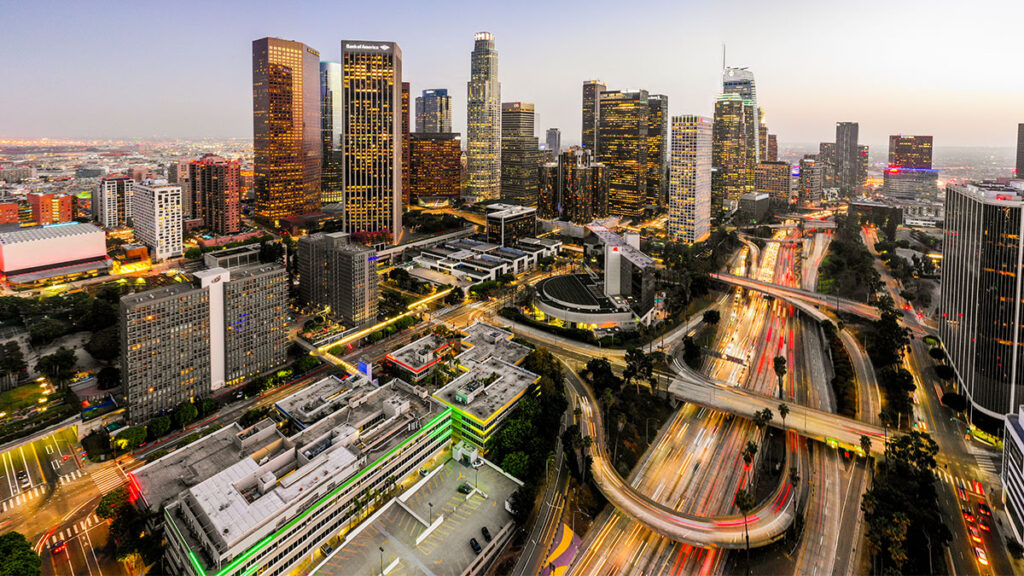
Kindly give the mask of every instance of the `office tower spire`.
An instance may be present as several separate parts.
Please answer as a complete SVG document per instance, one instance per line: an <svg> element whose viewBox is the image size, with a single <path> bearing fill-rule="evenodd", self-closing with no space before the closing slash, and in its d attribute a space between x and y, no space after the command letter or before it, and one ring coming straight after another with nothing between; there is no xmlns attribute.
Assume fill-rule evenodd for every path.
<svg viewBox="0 0 1024 576"><path fill-rule="evenodd" d="M467 85L467 169L469 178L467 196L470 201L479 201L499 198L501 179L501 116L500 83L498 79L498 54L495 49L494 36L488 32L478 32L474 38L475 44L471 56L471 78Z"/></svg>
<svg viewBox="0 0 1024 576"><path fill-rule="evenodd" d="M253 42L253 92L254 162L257 217L271 223L288 216L316 212L320 207L320 180L322 151L319 82L319 52L302 43L274 38L263 38Z"/></svg>

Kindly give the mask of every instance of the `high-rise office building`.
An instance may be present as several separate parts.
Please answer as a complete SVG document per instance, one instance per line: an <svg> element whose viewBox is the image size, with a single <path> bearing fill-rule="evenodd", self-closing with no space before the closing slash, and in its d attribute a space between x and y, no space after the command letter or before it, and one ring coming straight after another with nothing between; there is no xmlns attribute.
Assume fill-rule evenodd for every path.
<svg viewBox="0 0 1024 576"><path fill-rule="evenodd" d="M747 137L752 139L754 148L753 153L753 164L761 158L759 128L762 124L760 117L760 109L758 108L756 86L753 73L748 68L726 67L723 71L722 94L735 94L750 102L752 107L750 113L752 120L747 128L750 132Z"/></svg>
<svg viewBox="0 0 1024 576"><path fill-rule="evenodd" d="M932 158L933 136L917 136L891 135L889 140L888 165L883 175L885 196L900 203L936 200L938 189L938 171L932 168Z"/></svg>
<svg viewBox="0 0 1024 576"><path fill-rule="evenodd" d="M423 133L416 132L410 134L410 195L412 204L428 205L451 204L459 199L461 192L461 141L458 133L439 133L435 132Z"/></svg>
<svg viewBox="0 0 1024 576"><path fill-rule="evenodd" d="M274 38L263 38L253 42L253 97L255 196L255 211L258 218L271 223L286 217L319 211L320 201L322 145L319 84L319 52L302 43Z"/></svg>
<svg viewBox="0 0 1024 576"><path fill-rule="evenodd" d="M401 131L402 143L401 147L402 167L402 197L401 208L403 212L410 206L409 178L410 150L409 146L410 132L410 82L402 82L402 107L401 112L402 120Z"/></svg>
<svg viewBox="0 0 1024 576"><path fill-rule="evenodd" d="M343 158L342 149L342 132L344 120L342 102L342 82L343 74L342 65L337 62L320 62L321 109L322 162L321 179L321 204L332 204L344 202L342 171Z"/></svg>
<svg viewBox="0 0 1024 576"><path fill-rule="evenodd" d="M31 209L32 221L39 225L45 225L68 222L74 219L73 196L53 193L27 193L26 198Z"/></svg>
<svg viewBox="0 0 1024 576"><path fill-rule="evenodd" d="M896 167L916 169L932 169L932 158L933 136L890 135L889 139L888 160L889 167Z"/></svg>
<svg viewBox="0 0 1024 576"><path fill-rule="evenodd" d="M534 104L519 102L502 103L501 130L502 134L501 145L501 198L503 202L527 206L535 206L537 201L538 169L542 162L543 156L539 149L538 139L534 135Z"/></svg>
<svg viewBox="0 0 1024 576"><path fill-rule="evenodd" d="M945 201L945 221L938 324L939 334L964 394L975 411L1000 419L1018 409L1024 399L1024 319L1021 308L1024 303L1024 284L1022 280L1021 255L1024 251L1024 185L1015 181L1010 185L983 182L947 185Z"/></svg>
<svg viewBox="0 0 1024 576"><path fill-rule="evenodd" d="M577 224L587 224L598 218L605 218L608 214L608 181L606 165L594 161L594 150L580 147L571 149L558 155L558 161L544 164L540 171L540 185L538 199L537 216L542 219L567 221Z"/></svg>
<svg viewBox="0 0 1024 576"><path fill-rule="evenodd" d="M1014 177L1019 178L1024 178L1024 123L1020 123L1018 126L1018 135L1016 153L1016 167Z"/></svg>
<svg viewBox="0 0 1024 576"><path fill-rule="evenodd" d="M649 127L648 94L645 90L632 91L604 91L600 93L598 136L598 159L607 166L609 174L609 214L638 219L642 217L647 196L648 152L650 148L647 136Z"/></svg>
<svg viewBox="0 0 1024 576"><path fill-rule="evenodd" d="M791 169L789 163L774 161L765 161L757 164L755 168L755 193L760 194L768 194L772 202L784 206L789 204L791 193Z"/></svg>
<svg viewBox="0 0 1024 576"><path fill-rule="evenodd" d="M141 423L186 401L207 396L223 388L280 366L287 358L288 277L284 267L278 264L262 264L233 269L215 268L194 273L193 281L126 295L120 301L121 364L129 418L132 423Z"/></svg>
<svg viewBox="0 0 1024 576"><path fill-rule="evenodd" d="M598 80L590 80L583 83L582 118L582 127L581 146L593 150L596 155L598 152L598 133L600 121L600 96L606 89L606 85Z"/></svg>
<svg viewBox="0 0 1024 576"><path fill-rule="evenodd" d="M488 208L488 213L486 219L486 230L488 242L507 247L515 246L521 239L536 236L536 230L537 212L536 208L517 205L501 204L490 204Z"/></svg>
<svg viewBox="0 0 1024 576"><path fill-rule="evenodd" d="M298 245L299 300L304 304L318 308L327 308L333 316L342 320L349 326L361 326L374 321L377 315L378 281L376 262L376 251L353 241L346 232L318 233L299 238Z"/></svg>
<svg viewBox="0 0 1024 576"><path fill-rule="evenodd" d="M819 144L819 152L816 159L816 165L819 169L821 173L822 189L833 189L838 188L838 165L836 148L836 144L832 142L823 142Z"/></svg>
<svg viewBox="0 0 1024 576"><path fill-rule="evenodd" d="M182 190L180 185L167 183L166 180L147 180L135 186L133 206L134 233L137 239L149 247L151 256L155 260L163 260L183 255L183 223Z"/></svg>
<svg viewBox="0 0 1024 576"><path fill-rule="evenodd" d="M744 195L754 191L754 167L756 163L756 111L753 101L743 98L739 93L729 92L718 97L715 104L713 139L712 210L716 214L738 208L739 199Z"/></svg>
<svg viewBox="0 0 1024 576"><path fill-rule="evenodd" d="M415 132L420 133L452 133L451 114L451 98L446 89L432 89L423 91L421 96L417 97L415 101Z"/></svg>
<svg viewBox="0 0 1024 576"><path fill-rule="evenodd" d="M823 168L818 159L815 155L805 155L800 161L800 174L798 182L798 204L801 206L811 206L819 203L822 197L823 185Z"/></svg>
<svg viewBox="0 0 1024 576"><path fill-rule="evenodd" d="M553 160L556 160L561 151L561 145L560 130L557 128L549 128L546 132L546 137L545 142L548 153L548 157Z"/></svg>
<svg viewBox="0 0 1024 576"><path fill-rule="evenodd" d="M647 162L647 187L646 200L647 204L662 207L667 206L668 176L668 149L669 127L668 102L667 96L661 95L649 95L648 99Z"/></svg>
<svg viewBox="0 0 1024 576"><path fill-rule="evenodd" d="M108 229L131 226L133 211L133 190L136 182L125 174L111 174L101 178L91 201L92 218L101 226Z"/></svg>
<svg viewBox="0 0 1024 576"><path fill-rule="evenodd" d="M501 191L501 112L500 83L498 79L498 53L495 48L494 36L488 32L479 32L474 37L474 49L471 55L471 73L467 88L467 164L468 186L465 192L471 202L499 199Z"/></svg>
<svg viewBox="0 0 1024 576"><path fill-rule="evenodd" d="M672 117L671 158L669 177L668 222L668 235L672 240L690 243L702 241L710 235L713 121L705 117L690 115Z"/></svg>
<svg viewBox="0 0 1024 576"><path fill-rule="evenodd" d="M835 154L837 182L841 194L848 197L857 196L863 188L862 168L861 151L858 142L859 125L855 122L838 122L836 125Z"/></svg>
<svg viewBox="0 0 1024 576"><path fill-rule="evenodd" d="M349 233L364 232L390 233L396 242L401 232L402 198L402 52L395 42L359 41L346 40L341 42L343 77L342 175L344 187L344 230Z"/></svg>
<svg viewBox="0 0 1024 576"><path fill-rule="evenodd" d="M213 154L207 154L198 160L189 162L187 188L190 192L183 195L183 204L187 198L192 206L183 205L183 213L192 218L202 219L205 225L217 234L235 234L241 230L240 189L240 162L236 160L229 160Z"/></svg>
<svg viewBox="0 0 1024 576"><path fill-rule="evenodd" d="M765 157L766 161L770 162L774 162L778 161L778 151L777 136L774 134L768 134L767 147L767 152Z"/></svg>

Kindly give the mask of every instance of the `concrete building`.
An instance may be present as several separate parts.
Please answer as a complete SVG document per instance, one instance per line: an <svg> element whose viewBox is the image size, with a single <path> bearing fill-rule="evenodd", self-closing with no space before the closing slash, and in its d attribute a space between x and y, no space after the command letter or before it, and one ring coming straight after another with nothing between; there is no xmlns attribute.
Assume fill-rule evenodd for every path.
<svg viewBox="0 0 1024 576"><path fill-rule="evenodd" d="M1011 532L1018 544L1024 544L1024 425L1021 420L1024 416L1024 404L1015 412L1006 415L1005 432L1003 439L1003 450L1002 467L1000 476L1002 487L1002 502L1008 518Z"/></svg>
<svg viewBox="0 0 1024 576"><path fill-rule="evenodd" d="M573 148L558 155L557 161L544 164L541 168L537 207L537 215L540 219L566 221L578 224L588 224L594 220L608 217L608 171L605 165L596 161L592 150L584 148Z"/></svg>
<svg viewBox="0 0 1024 576"><path fill-rule="evenodd" d="M35 224L43 226L73 221L74 217L73 196L64 194L44 193L27 193L26 199L31 208L32 219Z"/></svg>
<svg viewBox="0 0 1024 576"><path fill-rule="evenodd" d="M69 281L106 273L112 263L107 254L104 231L95 225L70 222L56 225L20 228L9 232L0 232L0 270L8 283L27 286Z"/></svg>
<svg viewBox="0 0 1024 576"><path fill-rule="evenodd" d="M751 222L762 222L769 212L770 204L770 195L763 193L750 193L741 197L738 213L740 217L744 218Z"/></svg>
<svg viewBox="0 0 1024 576"><path fill-rule="evenodd" d="M501 143L501 198L503 202L525 206L536 206L538 190L538 169L543 162L544 154L539 148L539 142L535 135L534 104L524 102L509 102L502 104Z"/></svg>
<svg viewBox="0 0 1024 576"><path fill-rule="evenodd" d="M302 43L270 37L253 41L253 95L255 216L265 222L276 224L280 219L319 211L322 151L320 83L319 78L319 52Z"/></svg>
<svg viewBox="0 0 1024 576"><path fill-rule="evenodd" d="M712 120L702 116L687 115L672 117L671 157L669 180L669 201L668 234L670 239L687 243L701 242L710 235L712 152Z"/></svg>
<svg viewBox="0 0 1024 576"><path fill-rule="evenodd" d="M134 193L134 227L136 239L150 247L150 256L156 261L179 257L183 254L183 206L181 185L169 184L164 180L147 180L135 186Z"/></svg>
<svg viewBox="0 0 1024 576"><path fill-rule="evenodd" d="M755 192L759 194L767 194L771 201L781 206L788 206L791 200L791 167L787 162L765 161L757 164L755 168Z"/></svg>
<svg viewBox="0 0 1024 576"><path fill-rule="evenodd" d="M452 205L461 197L461 141L458 133L441 133L437 132L423 133L410 133L410 201L414 204L428 206Z"/></svg>
<svg viewBox="0 0 1024 576"><path fill-rule="evenodd" d="M556 255L562 246L561 242L556 240L531 238L521 238L518 243L509 246L466 239L456 240L423 249L414 260L418 265L476 283L488 280L494 280L505 274L518 274L535 268L540 259Z"/></svg>
<svg viewBox="0 0 1024 576"><path fill-rule="evenodd" d="M596 156L598 152L599 125L600 121L600 96L606 89L606 85L599 80L590 80L583 83L582 120L581 146L592 151Z"/></svg>
<svg viewBox="0 0 1024 576"><path fill-rule="evenodd" d="M947 185L945 204L945 221L938 324L939 333L951 364L956 372L960 390L969 400L972 412L1001 420L1024 402L1024 334L1021 304L1024 300L1021 269L1024 252L1024 182L1014 181L1008 185L989 182Z"/></svg>
<svg viewBox="0 0 1024 576"><path fill-rule="evenodd" d="M561 139L560 130L557 128L550 128L546 130L545 143L545 147L548 153L548 160L556 160L561 150Z"/></svg>
<svg viewBox="0 0 1024 576"><path fill-rule="evenodd" d="M240 177L241 163L237 160L231 160L212 154L207 154L197 160L191 161L188 166L188 182L182 189L188 191L183 197L183 211L188 219L201 219L204 225L216 234L224 235L237 234L241 229L241 186Z"/></svg>
<svg viewBox="0 0 1024 576"><path fill-rule="evenodd" d="M817 204L821 201L823 188L823 175L824 169L817 156L813 155L805 155L800 162L800 174L798 184L797 201L800 206L811 206Z"/></svg>
<svg viewBox="0 0 1024 576"><path fill-rule="evenodd" d="M670 128L668 108L668 98L664 95L650 94L647 101L648 114L647 141L647 163L646 204L652 206L663 208L667 206L668 180L668 168Z"/></svg>
<svg viewBox="0 0 1024 576"><path fill-rule="evenodd" d="M288 313L288 294L287 273L281 265L267 264L231 269L215 268L196 272L191 283L173 285L124 296L120 302L121 365L129 420L137 425L173 408L182 402L204 397L283 364L287 358L286 317Z"/></svg>
<svg viewBox="0 0 1024 576"><path fill-rule="evenodd" d="M415 99L415 133L452 133L451 110L451 97L446 89L430 89L422 91L422 95Z"/></svg>
<svg viewBox="0 0 1024 576"><path fill-rule="evenodd" d="M858 195L862 191L866 175L862 168L861 151L858 142L859 125L855 122L837 122L836 127L836 138L835 142L837 182L841 194L848 197Z"/></svg>
<svg viewBox="0 0 1024 576"><path fill-rule="evenodd" d="M777 135L773 134L768 134L768 148L765 157L766 161L770 162L774 162L778 161L778 150Z"/></svg>
<svg viewBox="0 0 1024 576"><path fill-rule="evenodd" d="M342 85L342 147L343 215L345 233L378 232L391 235L393 242L401 232L403 185L402 55L399 46L393 42L344 40L341 45L343 76Z"/></svg>
<svg viewBox="0 0 1024 576"><path fill-rule="evenodd" d="M715 103L712 159L714 172L712 178L712 213L716 215L736 210L740 197L754 190L754 169L757 159L757 140L756 105L754 101L734 92L728 92L719 96Z"/></svg>
<svg viewBox="0 0 1024 576"><path fill-rule="evenodd" d="M350 326L360 326L374 321L377 315L378 281L376 266L376 251L353 241L348 233L314 233L298 240L299 300L306 305L318 308L327 308L333 316L342 320Z"/></svg>
<svg viewBox="0 0 1024 576"><path fill-rule="evenodd" d="M520 205L502 204L492 204L488 206L487 223L487 236L489 242L503 246L512 246L523 238L536 236L536 229L537 209Z"/></svg>
<svg viewBox="0 0 1024 576"><path fill-rule="evenodd" d="M474 49L471 55L470 79L467 85L467 168L468 184L465 195L470 202L499 199L501 188L501 88L498 78L498 53L495 48L494 35L488 32L480 32L474 35Z"/></svg>
<svg viewBox="0 0 1024 576"><path fill-rule="evenodd" d="M136 182L125 174L110 174L100 179L91 201L92 215L94 220L101 226L108 229L131 227L132 221L133 190Z"/></svg>
<svg viewBox="0 0 1024 576"><path fill-rule="evenodd" d="M320 189L321 204L326 205L344 202L342 172L343 156L342 152L344 115L342 96L343 72L341 63L336 62L320 62L320 92L322 163Z"/></svg>
<svg viewBox="0 0 1024 576"><path fill-rule="evenodd" d="M194 576L218 574L228 576L259 573L269 576L288 574L321 555L320 546L337 540L367 508L372 511L385 498L372 501L366 494L389 494L415 477L419 469L451 445L451 410L398 379L379 387L360 377L318 383L278 404L300 407L311 419L299 431L287 437L267 418L246 429L232 424L192 444L188 450L179 450L133 472L132 484L138 487L140 506L154 513L162 510L167 562L173 573Z"/></svg>
<svg viewBox="0 0 1024 576"><path fill-rule="evenodd" d="M433 333L431 333L423 337L387 354L384 359L398 370L402 379L411 383L417 384L431 376L435 366L454 354L454 346L449 340Z"/></svg>

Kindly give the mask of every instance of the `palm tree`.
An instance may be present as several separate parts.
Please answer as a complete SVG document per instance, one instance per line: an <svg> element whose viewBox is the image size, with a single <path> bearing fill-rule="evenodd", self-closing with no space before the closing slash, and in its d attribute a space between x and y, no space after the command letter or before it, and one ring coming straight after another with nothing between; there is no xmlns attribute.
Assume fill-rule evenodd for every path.
<svg viewBox="0 0 1024 576"><path fill-rule="evenodd" d="M746 465L748 476L748 483L749 485L752 471L752 464L759 448L757 446L753 441L749 441L741 454Z"/></svg>
<svg viewBox="0 0 1024 576"><path fill-rule="evenodd" d="M756 503L753 497L746 489L740 488L737 492L734 501L735 505L743 515L744 521L744 527L746 546L746 574L749 576L751 572L750 556L749 555L750 549L748 523L748 514L754 507Z"/></svg>
<svg viewBox="0 0 1024 576"><path fill-rule="evenodd" d="M790 411L787 404L782 403L778 405L778 411L781 418L783 422L783 427L785 431L785 422L786 418Z"/></svg>
<svg viewBox="0 0 1024 576"><path fill-rule="evenodd" d="M582 438L583 455L582 460L582 482L586 483L585 482L585 477L587 469L587 462L588 452L593 443L593 438L589 435L587 435Z"/></svg>
<svg viewBox="0 0 1024 576"><path fill-rule="evenodd" d="M773 360L773 367L778 379L778 384L779 398L783 399L783 378L787 372L787 362L785 357L778 355Z"/></svg>

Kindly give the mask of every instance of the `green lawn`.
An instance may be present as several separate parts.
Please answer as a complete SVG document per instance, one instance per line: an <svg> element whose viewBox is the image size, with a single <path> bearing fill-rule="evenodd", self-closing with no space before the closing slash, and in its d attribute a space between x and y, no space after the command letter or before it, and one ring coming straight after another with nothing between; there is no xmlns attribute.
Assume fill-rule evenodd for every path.
<svg viewBox="0 0 1024 576"><path fill-rule="evenodd" d="M0 411L6 412L11 415L16 411L36 404L39 398L43 397L42 390L38 383L34 382L0 393Z"/></svg>

